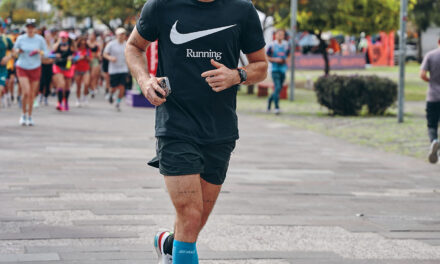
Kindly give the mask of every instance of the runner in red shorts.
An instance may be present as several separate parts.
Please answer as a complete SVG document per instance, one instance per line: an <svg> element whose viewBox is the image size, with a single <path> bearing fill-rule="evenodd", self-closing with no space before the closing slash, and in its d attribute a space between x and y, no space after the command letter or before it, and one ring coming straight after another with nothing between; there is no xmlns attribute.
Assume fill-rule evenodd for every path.
<svg viewBox="0 0 440 264"><path fill-rule="evenodd" d="M70 39L68 33L64 31L59 33L59 38L58 42L54 46L54 52L58 58L53 66L53 78L56 88L57 86L58 99L58 103L56 109L60 111L69 111L69 106L68 102L70 93L70 89L75 72L75 67L73 64L73 56L76 51L76 46L73 40Z"/></svg>
<svg viewBox="0 0 440 264"><path fill-rule="evenodd" d="M89 92L90 84L90 71L91 51L88 47L86 38L80 37L77 41L77 47L78 49L75 58L78 59L75 65L75 80L77 87L77 99L76 106L80 108L83 104L87 104L87 97ZM84 84L84 88L83 97L81 94L82 88Z"/></svg>
<svg viewBox="0 0 440 264"><path fill-rule="evenodd" d="M20 124L23 125L33 126L34 124L32 117L32 114L34 97L38 91L41 72L41 55L48 55L48 51L46 43L43 37L36 34L35 29L35 19L27 19L26 24L27 34L19 36L14 46L15 54L18 54L18 58L16 66L16 71L22 90L22 105L23 113L20 119Z"/></svg>

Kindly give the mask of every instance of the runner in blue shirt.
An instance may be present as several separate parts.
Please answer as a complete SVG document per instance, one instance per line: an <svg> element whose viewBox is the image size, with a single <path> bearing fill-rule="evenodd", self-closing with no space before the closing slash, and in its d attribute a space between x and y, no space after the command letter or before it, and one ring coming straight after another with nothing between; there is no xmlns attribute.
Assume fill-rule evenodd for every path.
<svg viewBox="0 0 440 264"><path fill-rule="evenodd" d="M290 54L290 47L289 43L285 39L285 31L280 29L276 31L275 36L275 41L269 45L267 52L268 57L272 67L272 79L274 83L274 90L273 94L269 97L268 104L268 112L271 112L272 101L275 105L275 114L280 114L280 109L279 105L280 95L286 75L286 72L288 68L287 63L287 59Z"/></svg>

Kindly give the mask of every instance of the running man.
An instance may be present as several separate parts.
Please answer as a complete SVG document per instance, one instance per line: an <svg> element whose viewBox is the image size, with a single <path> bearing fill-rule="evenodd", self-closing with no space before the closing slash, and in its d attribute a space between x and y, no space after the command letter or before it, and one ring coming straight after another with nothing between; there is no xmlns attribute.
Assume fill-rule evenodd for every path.
<svg viewBox="0 0 440 264"><path fill-rule="evenodd" d="M275 105L275 114L280 114L280 109L279 105L280 95L286 76L286 72L288 68L287 63L287 59L290 54L290 48L289 44L285 39L285 30L280 29L275 32L275 41L269 45L269 47L267 51L268 59L271 63L272 69L272 79L274 83L274 91L268 100L268 112L271 112L272 101Z"/></svg>
<svg viewBox="0 0 440 264"><path fill-rule="evenodd" d="M13 46L13 44L10 38L8 38L5 34L5 30L3 21L1 21L0 30L0 99L3 99L3 91L4 93L4 103L6 107L10 102L10 94L9 94L7 89L5 89L6 87L6 82L8 75L8 73L6 65L9 60L12 59L12 53L8 54L7 53L12 50ZM0 100L0 107L2 103L1 101L3 100Z"/></svg>
<svg viewBox="0 0 440 264"><path fill-rule="evenodd" d="M440 37L438 41L439 47L432 51L427 54L424 59L421 68L421 79L429 83L429 88L427 94L427 107L426 107L428 127L428 133L431 144L429 155L429 162L435 165L438 161L440 153L440 144L438 138L438 125L440 120Z"/></svg>
<svg viewBox="0 0 440 264"><path fill-rule="evenodd" d="M109 65L110 83L111 89L109 98L109 102L113 104L114 97L113 99L114 94L118 89L119 95L116 101L116 107L119 112L120 110L120 104L125 94L125 88L129 71L126 62L125 58L126 36L126 30L123 28L118 28L115 33L116 33L116 39L111 41L105 48L104 53L104 57L109 61Z"/></svg>
<svg viewBox="0 0 440 264"><path fill-rule="evenodd" d="M34 124L32 116L34 97L39 89L39 83L41 75L41 55L48 56L48 51L46 43L44 39L41 35L36 34L36 19L26 19L26 29L27 33L18 37L14 47L15 52L19 54L16 66L16 72L22 91L22 107L23 113L19 121L21 125L33 126Z"/></svg>
<svg viewBox="0 0 440 264"><path fill-rule="evenodd" d="M159 263L189 264L198 263L196 241L212 210L225 180L231 154L239 137L238 133L236 109L236 94L240 84L254 84L266 79L268 63L266 59L264 38L259 18L256 10L249 0L187 0L175 1L149 0L145 5L135 28L128 41L126 55L132 75L136 78L145 96L156 107L156 120L157 156L149 164L160 169L177 214L174 233L163 231L156 234L154 245L159 256ZM168 98L161 98L166 94L157 83L162 79L149 75L145 53L148 45L159 38L159 56L158 77L168 77L172 91ZM241 49L246 54L250 64L244 68L237 69Z"/></svg>

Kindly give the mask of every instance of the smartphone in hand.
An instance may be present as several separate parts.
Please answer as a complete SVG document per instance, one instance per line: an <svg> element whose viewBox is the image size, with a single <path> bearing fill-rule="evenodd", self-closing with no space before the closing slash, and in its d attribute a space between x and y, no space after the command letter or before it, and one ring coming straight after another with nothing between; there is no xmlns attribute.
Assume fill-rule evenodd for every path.
<svg viewBox="0 0 440 264"><path fill-rule="evenodd" d="M166 77L162 77L160 81L159 80L159 85L165 92L165 96L164 96L160 93L156 91L156 93L160 98L164 98L168 97L171 93L171 89L169 81L170 80Z"/></svg>

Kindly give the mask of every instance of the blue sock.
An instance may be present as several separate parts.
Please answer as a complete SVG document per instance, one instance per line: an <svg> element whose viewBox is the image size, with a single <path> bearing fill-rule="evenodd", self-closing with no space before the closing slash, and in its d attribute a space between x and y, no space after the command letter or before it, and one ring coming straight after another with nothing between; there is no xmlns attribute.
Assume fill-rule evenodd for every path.
<svg viewBox="0 0 440 264"><path fill-rule="evenodd" d="M118 105L120 103L122 99L120 98L118 98L117 101Z"/></svg>
<svg viewBox="0 0 440 264"><path fill-rule="evenodd" d="M199 264L197 251L196 247L196 243L190 243L182 242L175 240L174 239L173 246L173 256L172 254L173 262L175 264Z"/></svg>

